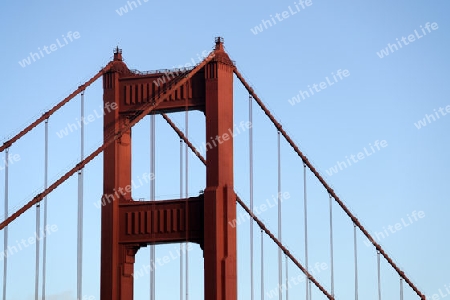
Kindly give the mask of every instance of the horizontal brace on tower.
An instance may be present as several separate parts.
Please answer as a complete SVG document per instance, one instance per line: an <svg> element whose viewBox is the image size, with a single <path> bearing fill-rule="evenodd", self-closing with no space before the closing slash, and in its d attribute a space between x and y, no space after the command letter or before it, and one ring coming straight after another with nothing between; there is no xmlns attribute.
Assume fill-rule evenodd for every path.
<svg viewBox="0 0 450 300"><path fill-rule="evenodd" d="M194 197L186 199L155 201L135 201L119 204L119 222L125 225L120 227L120 243L147 245L153 244L176 243L187 241L200 244L203 247L203 194L198 197Z"/></svg>
<svg viewBox="0 0 450 300"><path fill-rule="evenodd" d="M182 73L172 73L167 74L163 73L126 77L121 77L119 80L120 113L128 113L132 111L139 111L141 106L149 103L156 96L162 93L165 94L167 90L167 86ZM152 112L152 114L175 112L190 110L199 110L203 112L205 104L205 91L204 70L202 69L191 78L178 88L172 91L166 100L158 104Z"/></svg>

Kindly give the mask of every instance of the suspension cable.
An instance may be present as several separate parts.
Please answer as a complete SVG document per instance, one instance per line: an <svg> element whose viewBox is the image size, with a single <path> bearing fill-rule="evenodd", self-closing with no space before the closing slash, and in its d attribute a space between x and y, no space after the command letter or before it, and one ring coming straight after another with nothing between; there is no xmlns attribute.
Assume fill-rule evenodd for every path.
<svg viewBox="0 0 450 300"><path fill-rule="evenodd" d="M250 209L253 213L254 206L253 199L253 126L250 126L249 131L249 181L250 203ZM250 278L251 284L250 288L251 292L251 300L254 300L254 273L253 258L254 254L253 243L254 240L253 235L253 222L250 222ZM253 124L253 116L252 105L253 101L251 95L249 95L249 120L250 124Z"/></svg>
<svg viewBox="0 0 450 300"><path fill-rule="evenodd" d="M354 271L355 289L355 300L358 300L358 268L357 249L357 227L355 223L354 226Z"/></svg>
<svg viewBox="0 0 450 300"><path fill-rule="evenodd" d="M153 177L155 173L155 143L156 139L155 138L156 131L155 124L156 126L155 120L155 116L153 113L150 117L150 171ZM156 268L151 268L150 273L150 299L155 300L156 291L155 290L156 286L155 281L155 275ZM150 201L155 201L155 180L150 181ZM155 245L150 245L150 264L152 267L155 263Z"/></svg>
<svg viewBox="0 0 450 300"><path fill-rule="evenodd" d="M236 195L236 201L250 216L258 225L262 231L264 231L275 244L282 249L283 253L289 258L324 295L330 300L334 300L334 297L330 295L326 289L316 280L290 252L275 236L254 213L252 213L248 206ZM174 130L177 134L191 150L200 160L206 166L206 161L204 157L200 154L193 144L189 141L183 133L171 120L167 115L163 113L162 116L166 121Z"/></svg>
<svg viewBox="0 0 450 300"><path fill-rule="evenodd" d="M47 189L48 185L48 158L49 148L48 144L49 130L49 119L45 119L45 143L44 174L44 189ZM46 235L43 235L43 247L42 278L42 300L46 300L46 261L47 243L47 239ZM47 229L47 215L48 211L47 204L47 196L44 197L43 206L44 214L43 219L44 217L43 224L43 228Z"/></svg>
<svg viewBox="0 0 450 300"><path fill-rule="evenodd" d="M185 193L186 203L187 203L189 196L189 184L188 186L189 180L188 182L189 176L189 155L188 157L189 152L189 148L186 144L185 149ZM185 278L186 282L185 283L185 288L186 294L185 299L188 300L189 296L189 286L188 288L189 280L189 266L188 245L188 241L185 242L185 273L186 271ZM189 116L188 107L186 103L185 120L185 126L186 136L189 136ZM186 216L188 216L188 209L189 205L186 205ZM186 233L188 233L188 230L186 230ZM188 238L186 235L186 241ZM186 101L187 103L187 99L186 97Z"/></svg>
<svg viewBox="0 0 450 300"><path fill-rule="evenodd" d="M307 173L306 164L303 164L303 176L304 182L303 180L304 192L304 228L305 248L305 267L308 271L309 270L308 251L308 225L307 204ZM310 300L309 293L310 293L309 289L310 285L309 284L309 280L305 280L306 286L306 300Z"/></svg>
<svg viewBox="0 0 450 300"><path fill-rule="evenodd" d="M288 270L288 260L286 255L285 258L285 271L286 275L285 273L286 279L285 278L286 286L286 300L289 300L289 279L288 275L289 277Z"/></svg>
<svg viewBox="0 0 450 300"><path fill-rule="evenodd" d="M4 193L5 197L4 203L5 219L6 221L8 217L8 213L9 207L8 209L9 193L9 148L6 148L5 155L5 191ZM4 260L3 284L3 300L6 300L6 295L7 275L8 255L5 255ZM8 248L8 227L5 227L4 232L4 253L7 254Z"/></svg>
<svg viewBox="0 0 450 300"><path fill-rule="evenodd" d="M261 230L261 300L264 300L264 233L262 229ZM253 222L252 220L251 222Z"/></svg>
<svg viewBox="0 0 450 300"><path fill-rule="evenodd" d="M183 269L184 271L184 260L183 247L184 243L180 243L180 300L183 300L184 290L183 286L184 282ZM184 145L182 140L180 138L180 199L184 198L183 197L183 149Z"/></svg>
<svg viewBox="0 0 450 300"><path fill-rule="evenodd" d="M334 258L333 239L333 218L332 201L332 197L333 196L329 195L329 211L330 221L329 219L330 225L330 259L331 283L331 293L334 297Z"/></svg>
<svg viewBox="0 0 450 300"><path fill-rule="evenodd" d="M403 300L403 278L400 278L400 300Z"/></svg>
<svg viewBox="0 0 450 300"><path fill-rule="evenodd" d="M312 289L311 286L311 282L312 281L308 280L308 284L309 296L309 300L313 299L312 298L312 291L311 293Z"/></svg>
<svg viewBox="0 0 450 300"><path fill-rule="evenodd" d="M38 300L39 296L39 280L40 260L40 239L38 238L36 239L35 248L35 300ZM36 203L36 236L39 237L40 235L41 222L41 218L40 203Z"/></svg>
<svg viewBox="0 0 450 300"><path fill-rule="evenodd" d="M277 135L277 146L278 152L277 150L278 168L278 198L277 196L278 202L278 238L281 243L282 239L282 224L281 220L282 216L281 205L281 154L280 137L280 133L278 130ZM282 298L282 287L281 289L282 283L282 252L280 248L278 248L278 267L279 287L280 285L279 292L279 299L281 300Z"/></svg>
<svg viewBox="0 0 450 300"><path fill-rule="evenodd" d="M378 288L378 299L381 300L381 273L380 258L380 254L378 250L377 253L377 266Z"/></svg>
<svg viewBox="0 0 450 300"><path fill-rule="evenodd" d="M105 67L101 69L98 73L91 78L82 85L81 85L73 92L67 97L57 104L28 126L25 128L12 138L4 143L0 148L0 153L4 151L7 147L8 148L18 140L34 128L47 119L53 114L66 104L82 91L84 90L99 78L105 74L106 72L110 71L112 66L109 62Z"/></svg>
<svg viewBox="0 0 450 300"><path fill-rule="evenodd" d="M381 247L359 221L351 212L319 173L309 161L308 159L300 150L289 135L283 130L281 125L275 118L256 94L252 88L243 77L235 66L234 72L237 77L252 96L260 107L269 118L274 125L281 133L288 143L307 166L327 191L334 199L352 221L370 241L374 246L381 253L388 263L392 266L399 276L403 278L414 291L423 300L425 300L425 296L418 289L409 279L406 275L395 263Z"/></svg>
<svg viewBox="0 0 450 300"><path fill-rule="evenodd" d="M77 299L82 299L82 269L83 247L83 207L84 181L83 168L78 171L78 215L77 238ZM84 89L81 93L81 110L80 129L81 133L80 154L81 157L80 162L84 159L84 100Z"/></svg>

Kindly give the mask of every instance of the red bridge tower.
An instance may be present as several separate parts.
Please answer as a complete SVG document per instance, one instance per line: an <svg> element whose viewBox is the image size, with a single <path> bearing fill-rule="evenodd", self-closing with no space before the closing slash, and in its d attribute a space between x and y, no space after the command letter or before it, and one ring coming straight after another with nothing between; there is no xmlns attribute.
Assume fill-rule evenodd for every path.
<svg viewBox="0 0 450 300"><path fill-rule="evenodd" d="M129 190L122 191L131 185L131 129L104 151L104 195L114 195L114 199L102 207L101 228L101 300L133 300L133 274L135 255L141 247L153 244L188 242L199 243L204 252L204 289L205 300L237 300L236 257L236 229L226 224L236 218L236 198L233 182L233 141L231 136L227 142L221 143L207 151L206 186L204 194L194 198L159 201L134 201ZM152 113L156 114L198 109L204 113L206 124L206 138L221 136L233 128L233 63L225 52L222 38L216 38L214 57L189 80L155 108ZM164 75L160 73L144 74L130 71L122 60L121 50L117 48L114 54L113 69L103 76L104 98L105 105L115 103L118 109L107 112L104 119L104 140L117 133L132 117L162 93L166 93L166 88L170 81L158 87L152 82ZM178 79L172 72L173 80Z"/></svg>

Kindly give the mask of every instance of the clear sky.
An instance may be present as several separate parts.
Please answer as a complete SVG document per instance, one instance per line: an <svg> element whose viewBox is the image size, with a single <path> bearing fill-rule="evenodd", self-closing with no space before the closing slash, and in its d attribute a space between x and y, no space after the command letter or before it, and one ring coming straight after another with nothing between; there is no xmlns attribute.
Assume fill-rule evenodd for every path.
<svg viewBox="0 0 450 300"><path fill-rule="evenodd" d="M112 58L114 46L120 46L128 67L144 71L184 65L213 49L215 36L224 36L226 50L248 81L330 185L417 286L428 296L435 294L441 299L450 295L450 276L449 243L445 229L449 226L450 114L449 61L450 45L450 3L443 1L296 1L230 1L222 2L192 1L50 1L40 2L5 2L0 10L0 26L2 74L0 143L15 134L101 69ZM77 178L73 177L49 196L48 239L47 288L48 299L76 299L76 236ZM83 293L86 299L99 299L100 249L100 211L95 205L102 195L102 156L98 156L85 170ZM32 198L43 187L44 128L42 124L11 148L10 153L17 159L10 163L9 193L10 213ZM283 202L283 242L304 263L303 177L302 162L283 140L282 145L282 190L291 196ZM318 280L330 289L330 268L328 234L328 196L308 172L308 195L309 263L322 265L316 273ZM277 193L276 130L260 110L255 108L253 128L255 136L255 206L263 204ZM79 129L62 136L61 131L78 118L80 101L79 96L50 119L50 181L79 161ZM157 150L156 195L159 200L179 197L179 140L162 119L157 117ZM354 299L352 225L335 204L335 271L336 299ZM35 247L28 245L9 257L7 299L34 299ZM179 299L179 245L157 246L156 257L172 256L169 263L157 267L157 299ZM377 299L376 254L358 232L360 299ZM137 179L149 172L149 118L137 125L133 133L133 178ZM248 204L249 199L248 178L248 129L235 137L235 189ZM239 299L249 299L249 226L247 221L238 226ZM191 245L189 253L189 299L203 299L202 251L197 245ZM16 242L34 236L36 208L32 208L9 227L9 246L17 246ZM275 245L265 238L265 299L277 286L277 257ZM143 274L135 282L135 299L149 299L149 275L144 269L149 263L149 247L138 251L135 269ZM399 299L399 280L383 259L381 276L383 299ZM205 185L204 168L191 154L189 160L189 195L196 195ZM248 120L248 94L235 79L235 124ZM102 90L101 80L86 90L86 114L101 114ZM189 138L200 147L205 139L202 113L192 112L189 116ZM95 117L86 127L86 154L102 141L102 120ZM255 227L255 298L260 299L260 233ZM272 207L260 215L274 233L277 229L277 210ZM4 216L4 156L0 155L0 214ZM132 191L135 198L149 199L149 185L145 183ZM296 298L305 293L304 283L289 288L289 297ZM184 131L184 113L172 117ZM290 262L288 279L301 273ZM418 299L406 285L404 299ZM323 299L317 289L313 287L313 299Z"/></svg>

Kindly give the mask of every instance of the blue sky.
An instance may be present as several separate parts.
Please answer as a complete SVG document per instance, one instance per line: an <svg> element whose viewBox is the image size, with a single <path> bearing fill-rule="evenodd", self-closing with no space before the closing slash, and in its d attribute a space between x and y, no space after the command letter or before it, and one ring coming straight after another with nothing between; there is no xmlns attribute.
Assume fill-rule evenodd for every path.
<svg viewBox="0 0 450 300"><path fill-rule="evenodd" d="M216 35L224 37L226 50L241 72L313 164L371 233L380 237L379 242L425 295L444 294L450 283L449 243L444 230L448 226L450 150L448 134L450 128L449 47L450 34L449 3L442 1L392 1L362 2L313 0L302 5L295 1L159 2L132 1L93 2L83 1L7 2L0 11L0 25L2 75L0 143L12 136L91 77L112 59L112 49L118 45L129 68L145 71L183 65L212 49ZM47 293L55 299L76 299L76 234L77 178L73 177L49 196L49 224L57 228L48 237ZM98 156L85 170L83 295L99 300L100 210L93 205L102 195L102 156ZM43 186L44 126L40 126L9 149L19 159L10 165L10 212L32 198ZM304 262L302 163L283 140L282 145L282 189L292 196L283 203L283 243ZM254 109L255 161L255 205L260 205L277 193L276 130L259 109ZM309 262L328 264L316 277L325 287L330 288L328 229L328 195L308 172L309 228ZM50 119L50 181L79 161L79 129L61 138L56 134L79 117L79 96ZM179 140L161 118L157 118L157 150L156 193L158 200L179 197L178 169ZM334 205L336 299L351 299L353 295L353 225ZM28 246L8 259L8 299L34 299L34 246ZM359 232L360 298L376 299L376 254ZM133 179L149 171L149 118L137 125L133 132ZM235 189L248 204L248 130L235 137ZM249 225L245 222L238 226L239 299L249 299ZM157 269L157 299L179 299L179 258ZM191 300L203 298L202 251L193 244L189 254L189 291ZM20 217L9 229L9 245L35 235L35 208ZM275 246L265 239L265 291L277 287L277 258ZM397 299L399 279L383 260L382 265L383 299ZM190 154L189 193L195 196L204 186L204 167ZM235 83L235 123L248 120L248 95L236 78ZM99 81L86 90L86 115L98 113L102 104L102 87ZM193 111L189 116L189 138L199 147L205 138L202 114ZM102 141L102 121L96 117L86 128L86 154ZM135 299L147 299L149 294L149 274L135 280ZM255 296L260 299L259 231L255 229ZM273 208L260 215L272 231L277 229L277 210ZM143 248L138 253L135 270L144 270L149 263L149 248ZM157 258L176 253L178 245L157 246ZM149 184L133 189L135 199L149 197ZM0 214L4 214L4 171L0 170ZM302 283L289 289L290 298L303 295L305 288ZM379 234L397 223L404 224L392 233L383 237ZM172 119L184 130L184 114L175 114ZM289 264L289 277L300 274L293 264ZM409 288L405 288L405 299L417 299ZM313 298L321 299L318 290L313 288ZM0 157L0 169L4 167L3 152Z"/></svg>

